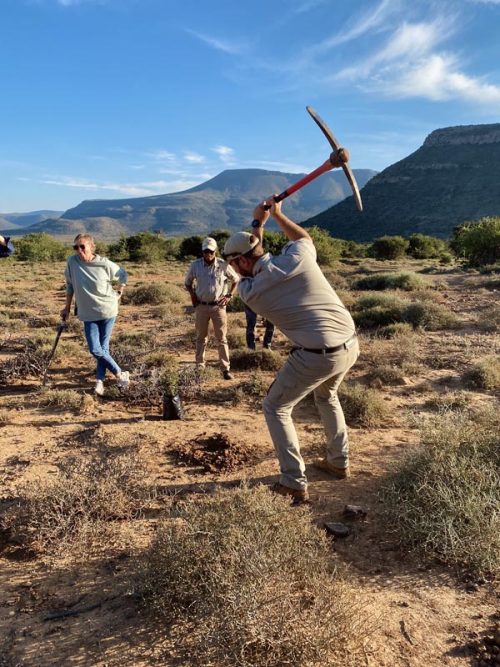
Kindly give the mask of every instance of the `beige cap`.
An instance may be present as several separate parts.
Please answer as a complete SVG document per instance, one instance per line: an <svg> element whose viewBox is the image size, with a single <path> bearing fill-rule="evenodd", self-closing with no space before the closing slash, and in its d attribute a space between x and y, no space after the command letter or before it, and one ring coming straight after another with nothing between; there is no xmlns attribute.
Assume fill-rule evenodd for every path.
<svg viewBox="0 0 500 667"><path fill-rule="evenodd" d="M208 237L203 240L202 245L202 251L206 250L217 251L217 243L215 239L211 237Z"/></svg>
<svg viewBox="0 0 500 667"><path fill-rule="evenodd" d="M250 251L259 243L259 239L253 234L241 231L235 234L227 240L224 247L223 256L227 259L231 260L243 255Z"/></svg>

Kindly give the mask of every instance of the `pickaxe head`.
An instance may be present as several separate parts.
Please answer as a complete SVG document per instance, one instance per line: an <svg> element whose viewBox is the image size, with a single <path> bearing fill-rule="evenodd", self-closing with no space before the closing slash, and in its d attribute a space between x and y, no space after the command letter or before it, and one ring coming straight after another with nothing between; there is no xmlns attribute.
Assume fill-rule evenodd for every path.
<svg viewBox="0 0 500 667"><path fill-rule="evenodd" d="M321 130L333 150L330 156L330 160L333 167L342 167L351 187L356 205L359 211L363 210L362 202L357 183L354 175L348 163L349 159L349 151L341 147L339 143L328 126L312 107L308 106L305 108Z"/></svg>

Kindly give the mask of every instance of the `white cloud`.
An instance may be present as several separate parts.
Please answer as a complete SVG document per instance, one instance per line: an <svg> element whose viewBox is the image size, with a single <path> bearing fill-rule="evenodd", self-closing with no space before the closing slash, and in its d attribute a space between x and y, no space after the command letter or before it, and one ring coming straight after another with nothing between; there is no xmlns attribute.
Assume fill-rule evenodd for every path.
<svg viewBox="0 0 500 667"><path fill-rule="evenodd" d="M187 162L194 163L201 163L205 161L205 157L197 153L190 151L185 151L184 154L184 158Z"/></svg>
<svg viewBox="0 0 500 667"><path fill-rule="evenodd" d="M489 4L500 5L500 0L469 0L476 4Z"/></svg>
<svg viewBox="0 0 500 667"><path fill-rule="evenodd" d="M160 149L161 150L157 150L144 154L148 157L154 160L162 162L171 162L176 159L176 155L168 151Z"/></svg>
<svg viewBox="0 0 500 667"><path fill-rule="evenodd" d="M67 176L59 176L61 177L47 178L38 181L42 184L72 188L94 192L114 192L124 195L133 197L146 196L175 192L193 187L199 183L199 180L189 179L162 180L139 183L100 183L83 178L78 178Z"/></svg>
<svg viewBox="0 0 500 667"><path fill-rule="evenodd" d="M214 49L228 54L235 55L242 53L245 48L243 44L240 44L223 40L206 35L190 29L185 29L187 33L191 35Z"/></svg>
<svg viewBox="0 0 500 667"><path fill-rule="evenodd" d="M234 153L234 149L223 145L218 145L211 149L213 151L218 155L220 160L226 164L230 164L234 163L235 159Z"/></svg>
<svg viewBox="0 0 500 667"><path fill-rule="evenodd" d="M399 73L391 80L381 82L381 90L391 96L404 97L422 97L437 101L458 99L475 104L483 105L500 104L500 86L487 83L481 79L469 76L460 71L455 56L447 54L434 54L420 61L405 71Z"/></svg>
<svg viewBox="0 0 500 667"><path fill-rule="evenodd" d="M374 9L363 14L341 31L323 43L323 48L330 48L337 45L348 42L376 29L383 25L386 20L388 15L398 9L400 3L396 0L382 0Z"/></svg>

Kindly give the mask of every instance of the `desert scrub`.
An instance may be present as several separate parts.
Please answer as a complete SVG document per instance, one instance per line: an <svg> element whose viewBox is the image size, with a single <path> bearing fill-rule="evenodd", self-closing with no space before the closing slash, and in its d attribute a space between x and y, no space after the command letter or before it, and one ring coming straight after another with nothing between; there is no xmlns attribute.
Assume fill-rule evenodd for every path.
<svg viewBox="0 0 500 667"><path fill-rule="evenodd" d="M258 369L266 371L275 371L280 369L283 364L283 360L279 353L268 349L264 349L260 351L244 350L235 350L231 356L231 367L235 370L241 370Z"/></svg>
<svg viewBox="0 0 500 667"><path fill-rule="evenodd" d="M130 519L137 515L150 495L150 491L146 485L144 465L134 453L120 456L104 456L86 461L79 459L69 459L59 465L59 473L55 479L45 480L36 479L21 489L19 505L9 513L4 521L16 539L36 550L69 555L74 558L83 556L104 540L108 540L113 532L112 522Z"/></svg>
<svg viewBox="0 0 500 667"><path fill-rule="evenodd" d="M481 313L478 320L478 326L482 331L487 332L496 332L500 331L500 305L493 304L486 310ZM500 280L499 282L499 288L500 286Z"/></svg>
<svg viewBox="0 0 500 667"><path fill-rule="evenodd" d="M405 376L418 374L420 370L418 345L419 337L411 328L410 331L395 331L393 337L389 340L378 337L373 338L363 346L363 356L368 362L371 380L387 384L401 384L405 382Z"/></svg>
<svg viewBox="0 0 500 667"><path fill-rule="evenodd" d="M465 411L470 404L470 397L465 391L455 391L445 390L444 392L436 394L424 402L424 408L439 412L458 410Z"/></svg>
<svg viewBox="0 0 500 667"><path fill-rule="evenodd" d="M227 312L243 312L245 308L245 304L243 302L241 298L237 293L231 299L227 305Z"/></svg>
<svg viewBox="0 0 500 667"><path fill-rule="evenodd" d="M385 326L398 323L409 323L415 328L422 328L432 330L437 330L456 327L458 323L456 316L442 304L426 299L422 301L410 301L389 293L383 293L362 297L354 304L353 317L357 325L362 329L366 329Z"/></svg>
<svg viewBox="0 0 500 667"><path fill-rule="evenodd" d="M181 304L187 301L187 292L173 284L162 283L140 285L134 288L126 289L122 298L123 303L137 305L147 304L151 305L170 304Z"/></svg>
<svg viewBox="0 0 500 667"><path fill-rule="evenodd" d="M338 394L348 424L353 426L370 427L377 427L382 425L387 418L389 413L387 406L380 392L375 389L369 388L356 383L355 384L341 383Z"/></svg>
<svg viewBox="0 0 500 667"><path fill-rule="evenodd" d="M464 373L463 378L464 384L469 388L475 389L492 390L500 389L500 357L492 355L479 361Z"/></svg>
<svg viewBox="0 0 500 667"><path fill-rule="evenodd" d="M299 665L339 665L355 664L356 637L361 638L359 606L332 563L331 545L323 532L314 526L307 508L290 508L287 499L271 494L264 486L219 491L215 496L174 506L169 520L161 525L147 556L142 581L142 593L146 608L172 624L184 628L179 635L180 648L187 648L197 664L214 664L230 667L271 667Z"/></svg>
<svg viewBox="0 0 500 667"><path fill-rule="evenodd" d="M426 558L435 559L460 569L465 569L477 573L498 573L500 564L500 423L498 411L492 409L474 415L462 412L447 412L426 421L421 429L421 446L407 454L382 485L381 496L387 526L402 547L412 549Z"/></svg>
<svg viewBox="0 0 500 667"><path fill-rule="evenodd" d="M246 347L246 341L245 334L241 332L229 332L227 335L227 339L228 345L230 349L242 349Z"/></svg>
<svg viewBox="0 0 500 667"><path fill-rule="evenodd" d="M37 402L40 407L51 407L70 411L71 410L75 411L80 409L82 405L83 394L82 394L75 390L68 389L64 390L52 389L48 389L41 391L37 398Z"/></svg>
<svg viewBox="0 0 500 667"><path fill-rule="evenodd" d="M236 387L233 394L232 401L233 405L239 405L242 401L247 400L251 402L255 405L259 405L266 394L269 387L269 382L262 377L258 371L253 371L247 379Z"/></svg>
<svg viewBox="0 0 500 667"><path fill-rule="evenodd" d="M397 273L377 273L363 277L354 282L351 288L359 290L372 290L399 289L407 291L431 287L429 283L416 273L408 272L399 272Z"/></svg>
<svg viewBox="0 0 500 667"><path fill-rule="evenodd" d="M35 376L39 377L45 370L47 357L52 346L47 343L42 346L35 345L30 339L22 339L14 343L18 349L17 354L13 357L3 362L0 366L0 384L6 384L14 380L31 376Z"/></svg>

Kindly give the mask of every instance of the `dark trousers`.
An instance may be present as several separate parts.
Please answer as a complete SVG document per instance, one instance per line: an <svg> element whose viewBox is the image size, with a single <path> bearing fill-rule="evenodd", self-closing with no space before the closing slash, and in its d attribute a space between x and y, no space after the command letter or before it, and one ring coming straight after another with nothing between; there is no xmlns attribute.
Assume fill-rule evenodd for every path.
<svg viewBox="0 0 500 667"><path fill-rule="evenodd" d="M247 347L252 350L256 350L255 339L255 330L257 319L257 314L247 306L245 306L246 324L246 339ZM274 331L274 325L268 320L264 320L265 324L265 330L263 344L263 348L270 348Z"/></svg>

